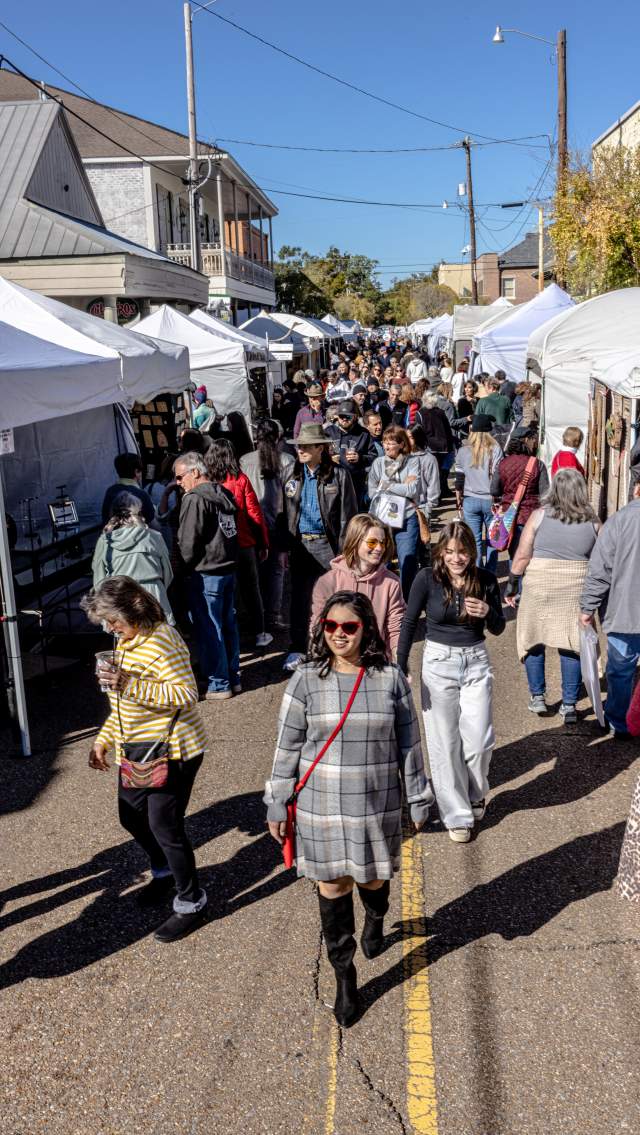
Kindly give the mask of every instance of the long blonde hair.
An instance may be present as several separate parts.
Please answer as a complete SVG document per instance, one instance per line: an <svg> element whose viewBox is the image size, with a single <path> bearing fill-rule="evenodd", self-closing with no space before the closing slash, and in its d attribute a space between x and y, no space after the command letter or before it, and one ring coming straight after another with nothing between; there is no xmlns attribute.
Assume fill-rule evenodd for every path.
<svg viewBox="0 0 640 1135"><path fill-rule="evenodd" d="M497 444L491 433L479 431L471 431L468 442L472 452L472 467L479 467L484 466L485 460L489 460Z"/></svg>

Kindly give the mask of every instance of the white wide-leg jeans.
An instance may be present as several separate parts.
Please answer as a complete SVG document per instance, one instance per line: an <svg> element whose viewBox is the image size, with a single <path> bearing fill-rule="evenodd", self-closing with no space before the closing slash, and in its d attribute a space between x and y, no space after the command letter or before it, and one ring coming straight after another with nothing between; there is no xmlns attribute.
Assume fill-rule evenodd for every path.
<svg viewBox="0 0 640 1135"><path fill-rule="evenodd" d="M441 819L446 828L471 828L475 822L470 805L483 799L488 791L488 773L495 737L492 720L492 694L493 678L487 650L483 643L472 647L449 647L428 641L424 648L422 675L422 705L431 774Z"/></svg>

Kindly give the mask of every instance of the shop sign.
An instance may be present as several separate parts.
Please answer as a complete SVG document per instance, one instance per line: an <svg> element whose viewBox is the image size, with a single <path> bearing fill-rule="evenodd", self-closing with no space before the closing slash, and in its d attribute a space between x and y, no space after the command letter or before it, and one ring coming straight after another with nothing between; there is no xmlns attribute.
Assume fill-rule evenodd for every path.
<svg viewBox="0 0 640 1135"><path fill-rule="evenodd" d="M128 323L140 313L139 305L136 300L122 297L116 299L117 309L117 315L118 323ZM104 318L104 312L105 306L103 298L96 298L87 305L87 312L92 315L99 318Z"/></svg>

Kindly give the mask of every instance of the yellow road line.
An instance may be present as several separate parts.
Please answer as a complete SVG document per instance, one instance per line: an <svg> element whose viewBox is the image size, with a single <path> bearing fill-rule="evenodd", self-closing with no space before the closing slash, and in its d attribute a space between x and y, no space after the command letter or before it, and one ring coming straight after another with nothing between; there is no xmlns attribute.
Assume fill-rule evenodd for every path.
<svg viewBox="0 0 640 1135"><path fill-rule="evenodd" d="M431 1005L424 907L424 883L420 839L406 837L403 843L401 876L402 916L405 932L402 945L403 952L405 1023L407 1062L407 1115L414 1135L438 1135L436 1087L431 1018Z"/></svg>
<svg viewBox="0 0 640 1135"><path fill-rule="evenodd" d="M334 1135L334 1126L337 1096L339 1041L339 1028L332 1013L326 1009L322 995L315 1008L310 1055L310 1064L315 1075L319 1075L319 1083L309 1092L302 1128L302 1135Z"/></svg>
<svg viewBox="0 0 640 1135"><path fill-rule="evenodd" d="M331 1028L329 1040L328 1063L328 1077L327 1098L325 1118L325 1135L334 1135L334 1126L337 1092L337 1073L339 1042L339 1032L338 1027L335 1022Z"/></svg>

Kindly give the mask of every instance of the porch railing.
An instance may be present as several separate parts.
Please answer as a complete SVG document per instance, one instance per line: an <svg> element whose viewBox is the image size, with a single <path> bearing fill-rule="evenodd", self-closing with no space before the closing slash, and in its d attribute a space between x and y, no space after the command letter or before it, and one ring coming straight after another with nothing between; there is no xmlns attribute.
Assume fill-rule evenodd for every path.
<svg viewBox="0 0 640 1135"><path fill-rule="evenodd" d="M269 269L250 259L227 250L223 254L219 244L207 243L201 245L202 271L207 276L224 276L273 291L275 284L274 273ZM188 266L191 264L190 244L171 244L167 246L166 255L175 262Z"/></svg>

